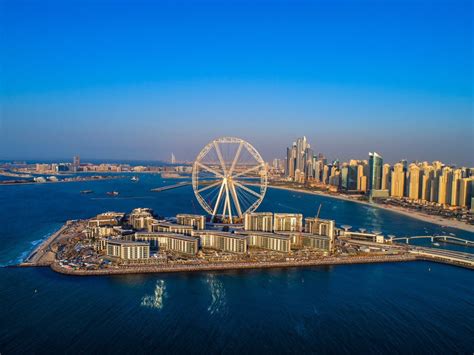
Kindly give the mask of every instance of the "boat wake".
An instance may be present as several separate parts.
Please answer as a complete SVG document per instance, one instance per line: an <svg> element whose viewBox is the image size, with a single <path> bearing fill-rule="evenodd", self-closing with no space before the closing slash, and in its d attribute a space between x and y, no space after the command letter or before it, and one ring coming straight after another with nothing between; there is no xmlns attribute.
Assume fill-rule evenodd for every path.
<svg viewBox="0 0 474 355"><path fill-rule="evenodd" d="M210 306L209 304L208 310L211 315L219 313L225 309L226 305L226 296L225 289L222 282L216 279L214 275L210 275L206 280L210 290L212 300Z"/></svg>
<svg viewBox="0 0 474 355"><path fill-rule="evenodd" d="M142 298L140 306L151 308L158 309L162 309L164 304L163 303L164 296L166 295L166 288L164 280L160 280L156 282L156 283L153 295L146 295Z"/></svg>

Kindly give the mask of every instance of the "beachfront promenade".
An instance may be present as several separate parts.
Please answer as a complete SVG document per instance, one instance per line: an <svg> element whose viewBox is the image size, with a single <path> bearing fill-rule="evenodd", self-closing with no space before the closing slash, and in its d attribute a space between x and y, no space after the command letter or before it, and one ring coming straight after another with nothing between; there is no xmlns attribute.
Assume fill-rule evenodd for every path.
<svg viewBox="0 0 474 355"><path fill-rule="evenodd" d="M53 263L51 267L54 271L69 275L85 276L100 275L142 274L151 273L199 272L200 271L224 271L254 269L287 268L354 264L380 263L393 262L406 262L419 260L415 255L404 254L402 255L352 256L348 257L325 257L318 259L307 261L301 261L295 262L291 261L283 262L233 262L211 263L196 264L150 265L132 265L113 268L94 270L75 270L62 267L57 263Z"/></svg>

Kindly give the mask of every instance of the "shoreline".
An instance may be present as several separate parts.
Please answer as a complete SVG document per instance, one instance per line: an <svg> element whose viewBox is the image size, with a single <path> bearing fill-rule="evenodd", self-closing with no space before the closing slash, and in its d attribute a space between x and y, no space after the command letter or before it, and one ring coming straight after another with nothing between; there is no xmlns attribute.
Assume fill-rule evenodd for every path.
<svg viewBox="0 0 474 355"><path fill-rule="evenodd" d="M316 260L301 262L276 262L254 263L222 263L208 264L186 265L160 266L142 266L140 265L114 269L88 270L76 270L63 268L59 264L54 263L49 266L53 271L70 276L97 276L116 275L139 274L173 273L190 272L217 271L261 270L266 269L289 268L302 268L320 266L345 265L382 263L395 262L410 262L422 259L414 255L410 255L404 254L404 255L360 257L329 257ZM26 267L29 265L17 265L20 267Z"/></svg>
<svg viewBox="0 0 474 355"><path fill-rule="evenodd" d="M59 183L64 183L83 182L98 181L113 180L122 178L124 177L115 176L111 176L111 177L91 179L66 180L52 181L37 182L33 181L21 182L10 182L4 183L0 182L0 186L11 186L18 185L16 186L27 185L41 185Z"/></svg>
<svg viewBox="0 0 474 355"><path fill-rule="evenodd" d="M474 226L472 226L460 221L445 219L438 217L433 217L414 211L406 210L394 207L389 207L379 204L362 201L339 195L328 194L320 191L313 191L289 187L270 185L269 183L268 188L278 189L309 194L331 198L352 202L397 213L418 220L429 223L435 224L440 226L458 229L469 232L474 233Z"/></svg>

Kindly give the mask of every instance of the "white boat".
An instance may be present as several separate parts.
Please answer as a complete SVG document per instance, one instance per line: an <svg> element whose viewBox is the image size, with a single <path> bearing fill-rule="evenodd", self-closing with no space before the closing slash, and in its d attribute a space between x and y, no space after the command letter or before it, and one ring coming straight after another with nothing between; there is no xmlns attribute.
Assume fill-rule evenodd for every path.
<svg viewBox="0 0 474 355"><path fill-rule="evenodd" d="M441 245L439 243L435 242L431 244L434 246L438 247Z"/></svg>
<svg viewBox="0 0 474 355"><path fill-rule="evenodd" d="M139 182L139 178L137 176L133 176L131 179L131 181L137 182L138 180Z"/></svg>

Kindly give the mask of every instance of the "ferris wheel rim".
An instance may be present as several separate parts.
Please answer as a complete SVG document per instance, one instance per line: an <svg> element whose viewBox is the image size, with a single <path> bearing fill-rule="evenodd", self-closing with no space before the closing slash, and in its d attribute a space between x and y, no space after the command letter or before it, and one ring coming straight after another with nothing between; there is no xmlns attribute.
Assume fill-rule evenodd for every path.
<svg viewBox="0 0 474 355"><path fill-rule="evenodd" d="M236 212L233 217L241 217L246 213L255 211L261 203L266 193L268 181L265 167L265 163L258 151L248 142L243 139L235 137L225 136L214 139L206 144L203 149L199 152L193 164L192 179L192 186L196 198L205 211L214 217L220 215L224 218L226 217L226 209L229 218L232 224L232 204ZM230 166L227 166L225 161L220 151L219 144L238 144L237 150ZM255 159L255 163L242 171L238 172L234 172L239 160L241 151L244 148ZM220 184L219 191L215 203L208 203L201 193L212 188L217 188ZM202 162L209 152L214 149L221 167L210 166ZM199 183L203 182L199 175L205 172L212 175L212 179L208 181L209 185L204 187L199 188ZM245 194L254 196L255 200L248 202L248 205L243 211L239 204ZM225 194L224 201L224 205L222 214L218 214L218 207L220 207L222 195ZM242 179L253 179L257 180L251 184L246 181L242 181ZM249 186L254 186L258 187L258 192L248 187ZM257 176L249 176L249 173L257 171Z"/></svg>

